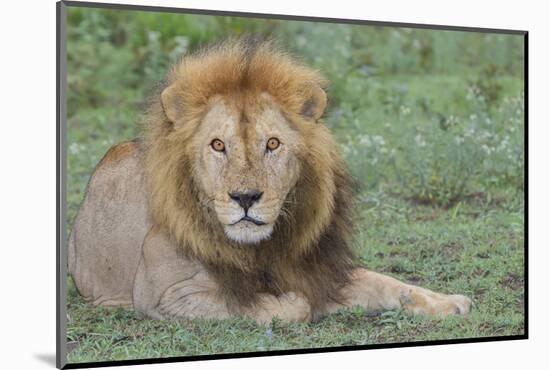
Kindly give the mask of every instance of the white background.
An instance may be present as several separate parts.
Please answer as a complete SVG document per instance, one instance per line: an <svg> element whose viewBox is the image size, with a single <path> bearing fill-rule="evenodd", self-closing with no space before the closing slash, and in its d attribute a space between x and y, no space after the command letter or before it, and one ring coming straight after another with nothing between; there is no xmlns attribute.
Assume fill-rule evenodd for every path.
<svg viewBox="0 0 550 370"><path fill-rule="evenodd" d="M1 109L0 118L0 218L0 307L1 368L53 368L55 349L55 134L55 4L54 0L20 1L11 0L2 3L0 74ZM545 231L549 224L544 210L549 206L549 130L548 114L550 49L548 12L543 1L479 1L461 0L447 1L339 0L334 2L283 0L264 2L248 0L216 1L154 0L126 0L132 4L175 6L197 8L373 20L529 30L530 34L529 73L529 141L529 195L531 200L529 214L529 238L530 276L529 307L530 339L521 341L378 350L195 362L190 363L136 366L131 369L217 369L226 368L243 369L307 368L312 367L329 368L358 367L367 369L396 368L417 369L500 369L539 368L548 366L549 338L549 274L548 269L549 247Z"/></svg>

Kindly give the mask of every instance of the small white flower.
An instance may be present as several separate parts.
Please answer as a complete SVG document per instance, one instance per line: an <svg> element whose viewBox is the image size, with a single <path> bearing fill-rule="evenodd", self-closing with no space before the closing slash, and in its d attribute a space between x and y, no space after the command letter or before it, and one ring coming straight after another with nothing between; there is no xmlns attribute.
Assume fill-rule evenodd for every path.
<svg viewBox="0 0 550 370"><path fill-rule="evenodd" d="M426 146L426 143L423 138L421 134L417 134L414 139L416 143L419 147L423 147Z"/></svg>
<svg viewBox="0 0 550 370"><path fill-rule="evenodd" d="M454 116L455 115L450 115L448 119L447 118L447 123L451 126L453 126L459 123L459 121L458 117Z"/></svg>
<svg viewBox="0 0 550 370"><path fill-rule="evenodd" d="M381 136L375 136L371 139L378 145L381 146L385 145L385 141L383 137Z"/></svg>
<svg viewBox="0 0 550 370"><path fill-rule="evenodd" d="M372 145L372 141L370 137L367 135L361 135L359 139L359 144L362 145L366 146L368 147Z"/></svg>
<svg viewBox="0 0 550 370"><path fill-rule="evenodd" d="M153 43L158 41L160 37L160 32L154 31L150 31L149 30L148 35L149 42L153 42Z"/></svg>
<svg viewBox="0 0 550 370"><path fill-rule="evenodd" d="M488 155L490 155L494 150L495 152L495 149L486 145L487 144L483 144L481 147L482 150Z"/></svg>
<svg viewBox="0 0 550 370"><path fill-rule="evenodd" d="M487 139L492 137L493 136L492 133L486 130L485 130L483 131L482 131L480 136L484 139Z"/></svg>
<svg viewBox="0 0 550 370"><path fill-rule="evenodd" d="M466 100L470 101L471 100L475 99L476 97L479 93L479 89L474 85L473 85L469 87L466 96Z"/></svg>
<svg viewBox="0 0 550 370"><path fill-rule="evenodd" d="M69 146L69 150L71 154L78 154L80 150L79 145L77 143L73 143Z"/></svg>

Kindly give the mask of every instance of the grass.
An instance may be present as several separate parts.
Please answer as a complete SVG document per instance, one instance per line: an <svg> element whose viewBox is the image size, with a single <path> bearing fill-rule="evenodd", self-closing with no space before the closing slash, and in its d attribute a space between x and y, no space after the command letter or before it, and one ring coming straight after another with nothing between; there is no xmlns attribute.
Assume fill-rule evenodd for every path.
<svg viewBox="0 0 550 370"><path fill-rule="evenodd" d="M289 49L320 70L331 80L329 109L325 120L338 140L352 173L363 185L357 200L358 215L356 245L361 262L371 269L439 292L465 294L474 300L473 312L466 317L428 318L393 310L374 317L356 307L339 311L314 323L284 324L275 320L268 328L243 319L158 321L146 319L127 309L95 307L84 302L68 278L67 338L69 363L289 349L515 335L524 333L524 290L523 53L521 36L334 25L269 20L264 22L225 17L190 16L73 8L69 10L68 75L68 231L82 199L87 181L95 165L112 144L135 137L140 132L140 119L148 93L175 57L187 49L224 36L250 30L273 35Z"/></svg>
<svg viewBox="0 0 550 370"><path fill-rule="evenodd" d="M394 343L461 338L474 338L522 334L524 329L523 282L523 214L491 206L487 207L474 201L446 210L416 205L397 199L387 199L363 211L358 244L362 261L371 269L441 292L466 294L474 300L474 309L468 317L430 318L410 315L400 311L390 311L377 316L370 316L358 307L342 310L315 323L286 324L276 321L266 328L248 320L181 320L177 322L163 322L142 318L131 310L94 307L84 302L71 285L69 289L69 305L68 340L72 349L69 355L69 362L161 357L343 346L361 344Z"/></svg>

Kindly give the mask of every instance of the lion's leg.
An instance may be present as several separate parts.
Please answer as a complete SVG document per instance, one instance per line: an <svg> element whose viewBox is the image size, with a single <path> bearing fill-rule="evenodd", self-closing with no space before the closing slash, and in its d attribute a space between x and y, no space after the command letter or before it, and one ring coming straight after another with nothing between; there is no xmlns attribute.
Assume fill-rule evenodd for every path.
<svg viewBox="0 0 550 370"><path fill-rule="evenodd" d="M471 299L461 295L447 295L434 292L424 288L404 283L391 277L359 268L353 272L351 283L343 289L342 293L345 298L345 302L333 304L329 307L328 312L333 312L344 306L350 306L359 305L372 312L402 308L409 312L434 316L456 314L466 314L470 311Z"/></svg>
<svg viewBox="0 0 550 370"><path fill-rule="evenodd" d="M216 288L214 282L209 279L200 264L190 261L177 252L177 246L164 232L153 227L146 236L143 244L142 255L135 277L133 292L133 303L136 310L151 317L159 319L166 319L176 317L193 317L202 316L207 318L214 317L224 318L230 316L223 303L215 294Z"/></svg>
<svg viewBox="0 0 550 370"><path fill-rule="evenodd" d="M177 246L164 232L151 229L144 242L142 258L139 265L134 283L134 306L136 310L156 319L187 318L210 318L223 319L232 316L243 316L251 318L261 323L270 322L274 317L278 317L284 321L301 321L310 320L311 310L305 299L293 293L288 293L278 297L267 294L260 294L256 303L252 307L229 309L225 299L219 292L219 287L200 263L189 260L177 252Z"/></svg>

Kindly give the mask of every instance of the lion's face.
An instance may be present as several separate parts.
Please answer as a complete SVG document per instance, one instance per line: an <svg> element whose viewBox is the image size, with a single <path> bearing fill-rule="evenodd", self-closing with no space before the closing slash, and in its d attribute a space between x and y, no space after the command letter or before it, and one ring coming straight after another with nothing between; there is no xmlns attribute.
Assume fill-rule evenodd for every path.
<svg viewBox="0 0 550 370"><path fill-rule="evenodd" d="M271 236L276 221L283 211L286 198L299 178L300 164L297 155L302 144L300 137L267 94L249 98L216 97L212 100L193 140L193 147L197 156L194 176L198 181L209 208L213 209L228 238L243 244L256 243Z"/></svg>

